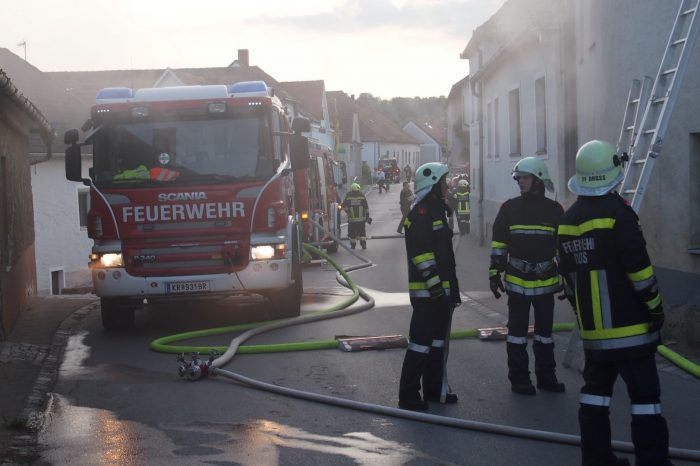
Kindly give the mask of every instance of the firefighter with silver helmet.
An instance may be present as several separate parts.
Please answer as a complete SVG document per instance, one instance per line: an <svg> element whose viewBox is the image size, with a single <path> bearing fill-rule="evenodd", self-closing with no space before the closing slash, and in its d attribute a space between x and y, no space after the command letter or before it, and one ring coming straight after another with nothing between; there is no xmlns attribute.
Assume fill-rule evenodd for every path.
<svg viewBox="0 0 700 466"><path fill-rule="evenodd" d="M568 182L569 190L580 196L562 217L558 229L558 249L561 260L560 270L565 283L565 292L575 309L585 355L584 382L580 395L579 418L583 465L619 465L630 464L626 459L618 459L612 452L609 411L615 381L619 374L626 384L631 403L631 429L637 465L669 465L669 434L667 424L661 413L659 380L655 360L656 349L660 342L660 330L664 321L662 301L636 213L613 189L623 180L622 161L611 144L596 139L581 146L576 156L576 174Z"/></svg>
<svg viewBox="0 0 700 466"><path fill-rule="evenodd" d="M455 258L452 246L452 231L448 226L445 211L448 167L444 164L434 162L421 165L416 171L414 184L416 199L404 222L407 257L410 302L413 308L409 332L410 342L403 362L399 390L399 408L424 412L428 407L428 402L454 403L458 401L457 395L453 393L447 381L446 366L449 347L449 338L453 309L461 302L456 272Z"/></svg>
<svg viewBox="0 0 700 466"><path fill-rule="evenodd" d="M555 373L554 342L552 337L554 298L554 293L561 290L556 261L556 232L563 209L559 203L546 197L545 190L555 191L546 166L542 160L536 157L525 157L515 165L512 175L518 184L521 195L510 199L502 204L493 225L491 259L489 271L490 289L498 299L504 290L508 296L508 324L507 347L508 375L513 392L525 395L534 395L536 390L531 381L527 348L530 307L534 307L534 334L533 351L535 358L535 371L538 389L553 392L565 392L565 385L558 381Z"/></svg>
<svg viewBox="0 0 700 466"><path fill-rule="evenodd" d="M351 191L347 193L345 198L342 203L342 208L346 211L348 218L348 236L350 243L351 249L355 249L358 239L363 250L367 248L366 238L365 223L371 223L371 218L369 215L369 210L367 201L361 190L359 183L351 183Z"/></svg>

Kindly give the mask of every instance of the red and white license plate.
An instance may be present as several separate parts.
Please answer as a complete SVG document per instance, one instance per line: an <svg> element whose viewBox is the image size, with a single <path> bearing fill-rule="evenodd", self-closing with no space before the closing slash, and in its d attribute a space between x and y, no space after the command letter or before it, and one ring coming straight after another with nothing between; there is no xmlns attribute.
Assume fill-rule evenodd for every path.
<svg viewBox="0 0 700 466"><path fill-rule="evenodd" d="M172 282L166 283L166 291L169 293L179 293L202 292L206 292L211 291L211 285L210 281L185 281L183 282Z"/></svg>

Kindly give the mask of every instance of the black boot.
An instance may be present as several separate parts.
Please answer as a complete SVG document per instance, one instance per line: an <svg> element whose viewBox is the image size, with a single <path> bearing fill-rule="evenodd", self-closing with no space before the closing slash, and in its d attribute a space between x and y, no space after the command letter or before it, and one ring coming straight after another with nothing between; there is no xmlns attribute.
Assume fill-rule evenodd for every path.
<svg viewBox="0 0 700 466"><path fill-rule="evenodd" d="M458 402L458 397L455 393L451 393L451 392L446 394L444 402L446 404L453 404ZM434 402L438 402L438 403L442 402L440 396L432 396L426 395L425 398L426 401Z"/></svg>
<svg viewBox="0 0 700 466"><path fill-rule="evenodd" d="M565 383L559 382L554 374L551 374L544 376L537 374L537 388L541 390L559 393L565 392Z"/></svg>
<svg viewBox="0 0 700 466"><path fill-rule="evenodd" d="M525 395L535 395L536 391L530 380L528 367L529 363L526 344L518 344L507 342L507 352L509 372L508 376L511 383L511 388L513 392Z"/></svg>
<svg viewBox="0 0 700 466"><path fill-rule="evenodd" d="M416 411L424 411L428 409L428 403L422 399L420 394L421 386L421 379L428 361L428 354L420 353L411 350L407 350L403 363L399 387L399 408Z"/></svg>
<svg viewBox="0 0 700 466"><path fill-rule="evenodd" d="M560 393L565 392L565 385L557 380L555 373L555 367L556 365L553 351L554 347L554 343L543 343L536 340L533 344L533 350L535 357L535 371L537 378L537 388L541 390Z"/></svg>
<svg viewBox="0 0 700 466"><path fill-rule="evenodd" d="M365 240L361 240L360 243L363 250L366 250L367 248L367 244Z"/></svg>
<svg viewBox="0 0 700 466"><path fill-rule="evenodd" d="M609 408L606 406L595 406L584 404L580 404L578 416L581 436L581 443L582 461L583 465L624 465L624 459L619 459L612 453L611 436L611 432L609 418Z"/></svg>
<svg viewBox="0 0 700 466"><path fill-rule="evenodd" d="M515 393L525 395L536 395L536 390L529 379L528 377L527 379L515 380L511 380L511 390Z"/></svg>

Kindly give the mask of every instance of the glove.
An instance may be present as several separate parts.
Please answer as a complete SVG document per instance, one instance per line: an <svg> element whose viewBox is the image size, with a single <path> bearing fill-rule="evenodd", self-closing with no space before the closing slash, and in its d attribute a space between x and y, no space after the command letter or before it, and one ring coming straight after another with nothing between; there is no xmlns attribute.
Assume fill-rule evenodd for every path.
<svg viewBox="0 0 700 466"><path fill-rule="evenodd" d="M566 300L567 300L574 309L575 312L576 308L576 305L575 300L573 296L571 296L565 292L564 292L557 296L557 299L561 301Z"/></svg>
<svg viewBox="0 0 700 466"><path fill-rule="evenodd" d="M366 223L369 224L371 224L373 220L371 219L373 218L369 217L366 219Z"/></svg>
<svg viewBox="0 0 700 466"><path fill-rule="evenodd" d="M505 292L505 288L501 279L500 274L493 275L489 279L490 285L490 289L494 295L497 300L501 297L501 293L498 290L500 289L501 292Z"/></svg>
<svg viewBox="0 0 700 466"><path fill-rule="evenodd" d="M433 274L430 270L425 270L423 274L424 279L428 282L437 278L437 282L428 288L430 295L430 299L434 301L441 300L446 294L438 275Z"/></svg>
<svg viewBox="0 0 700 466"><path fill-rule="evenodd" d="M444 288L443 288L441 283L437 283L439 284L433 286L429 288L430 295L430 299L434 301L437 301L441 299L446 296L446 294Z"/></svg>
<svg viewBox="0 0 700 466"><path fill-rule="evenodd" d="M655 332L660 331L664 323L665 317L662 306L660 305L650 312L650 323L649 332L651 333Z"/></svg>

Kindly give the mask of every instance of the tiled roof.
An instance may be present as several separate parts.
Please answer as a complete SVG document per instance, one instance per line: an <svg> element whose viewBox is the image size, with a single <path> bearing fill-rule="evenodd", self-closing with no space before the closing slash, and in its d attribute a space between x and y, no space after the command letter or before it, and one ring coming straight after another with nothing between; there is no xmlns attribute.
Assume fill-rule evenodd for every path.
<svg viewBox="0 0 700 466"><path fill-rule="evenodd" d="M423 121L415 122L414 123L431 138L435 141L440 144L447 144L447 130L445 122L441 122L432 120L421 120Z"/></svg>
<svg viewBox="0 0 700 466"><path fill-rule="evenodd" d="M71 128L79 128L89 116L90 107L94 104L96 95L99 90L106 87L130 87L134 89L152 87L166 71L172 72L186 85L226 84L243 81L262 80L275 89L276 94L285 100L291 97L279 82L256 66L242 67L238 66L232 67L166 69L132 70L83 71L69 72L43 72L6 49L0 47L0 69L6 69L12 76L14 81L23 91L42 111L48 120L60 134ZM63 150L61 145L56 150Z"/></svg>
<svg viewBox="0 0 700 466"><path fill-rule="evenodd" d="M312 117L318 121L323 120L323 110L322 106L323 94L325 87L323 80L314 80L310 81L304 81L282 82L281 84L286 91L290 94L293 99L298 101L304 109L310 113Z"/></svg>
<svg viewBox="0 0 700 466"><path fill-rule="evenodd" d="M408 144L420 144L420 141L404 131L394 120L372 107L368 102L358 99L357 101L360 124L360 133L362 141L377 142L388 142Z"/></svg>

